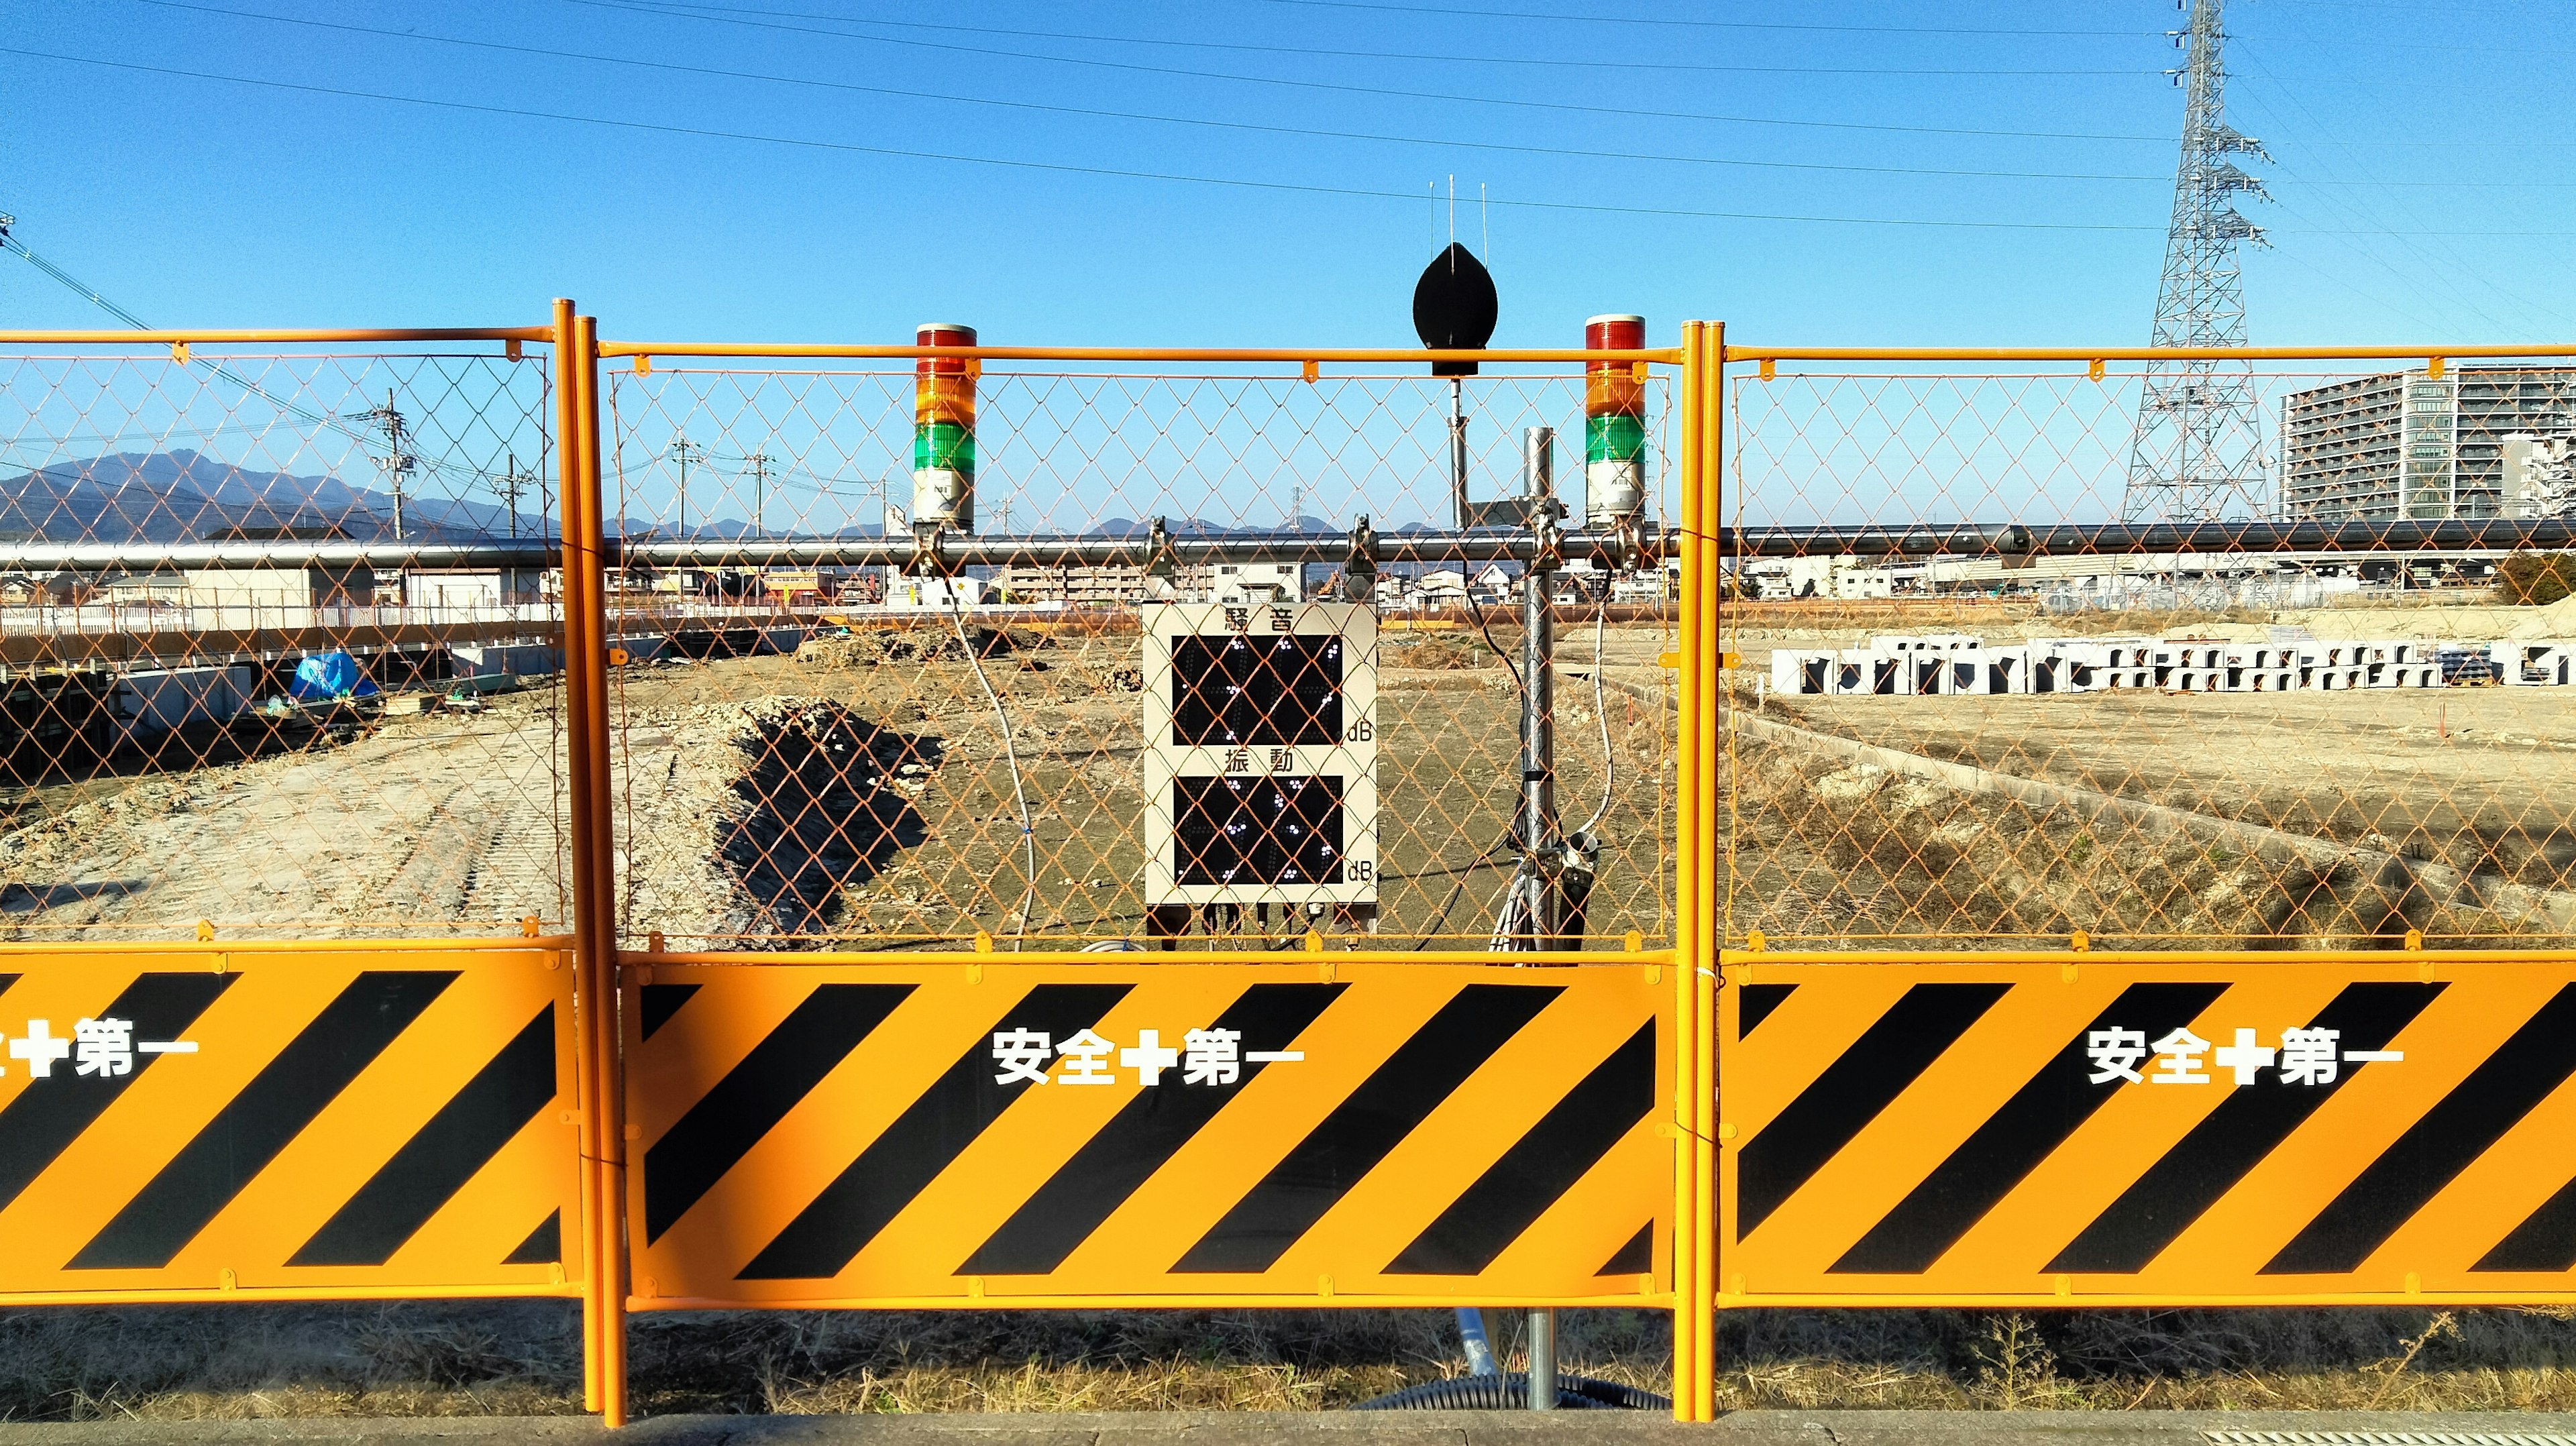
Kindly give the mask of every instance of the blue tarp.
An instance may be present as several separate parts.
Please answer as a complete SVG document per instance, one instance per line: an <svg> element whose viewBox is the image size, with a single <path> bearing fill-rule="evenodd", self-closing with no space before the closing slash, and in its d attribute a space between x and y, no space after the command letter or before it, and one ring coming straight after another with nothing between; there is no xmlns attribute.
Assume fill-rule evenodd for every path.
<svg viewBox="0 0 2576 1446"><path fill-rule="evenodd" d="M343 651L308 657L299 664L289 690L291 696L300 700L321 700L373 696L379 691L352 656Z"/></svg>

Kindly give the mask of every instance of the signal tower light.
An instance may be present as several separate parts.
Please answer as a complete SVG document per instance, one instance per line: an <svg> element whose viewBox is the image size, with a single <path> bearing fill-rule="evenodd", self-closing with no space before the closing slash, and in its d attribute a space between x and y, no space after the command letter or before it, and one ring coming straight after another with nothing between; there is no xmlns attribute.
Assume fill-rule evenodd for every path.
<svg viewBox="0 0 2576 1446"><path fill-rule="evenodd" d="M913 505L910 521L918 536L945 529L970 533L974 531L975 432L978 364L967 357L922 357L916 362L916 420L913 467ZM972 347L978 343L974 327L934 322L917 327L917 345L925 347Z"/></svg>
<svg viewBox="0 0 2576 1446"><path fill-rule="evenodd" d="M1586 368L1586 515L1592 530L1611 531L1640 517L1645 500L1645 385L1633 361L1588 361ZM1644 349L1645 319L1632 313L1592 316L1585 324L1585 348L1592 351Z"/></svg>

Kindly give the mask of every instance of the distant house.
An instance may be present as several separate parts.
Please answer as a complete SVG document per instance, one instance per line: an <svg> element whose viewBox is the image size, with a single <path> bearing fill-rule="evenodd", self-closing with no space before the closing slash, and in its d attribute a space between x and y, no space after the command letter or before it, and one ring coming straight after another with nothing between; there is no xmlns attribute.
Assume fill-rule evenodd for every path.
<svg viewBox="0 0 2576 1446"><path fill-rule="evenodd" d="M79 579L69 571L47 574L15 573L0 575L0 606L68 605L77 599Z"/></svg>
<svg viewBox="0 0 2576 1446"><path fill-rule="evenodd" d="M182 605L192 601L192 575L171 571L147 571L109 574L98 579L93 588L93 595L118 606Z"/></svg>
<svg viewBox="0 0 2576 1446"><path fill-rule="evenodd" d="M1413 595L1415 608L1434 609L1466 606L1470 600L1466 574L1460 569L1437 569L1421 574L1417 579Z"/></svg>

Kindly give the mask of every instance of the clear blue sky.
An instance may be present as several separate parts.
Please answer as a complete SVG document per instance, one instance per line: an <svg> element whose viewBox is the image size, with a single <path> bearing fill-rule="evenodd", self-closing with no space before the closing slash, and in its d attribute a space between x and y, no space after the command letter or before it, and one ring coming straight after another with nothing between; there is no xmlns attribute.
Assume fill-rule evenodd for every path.
<svg viewBox="0 0 2576 1446"><path fill-rule="evenodd" d="M1661 343L1684 316L1724 318L1744 340L1865 343L2141 343L2150 327L2182 102L2171 0L1840 0L1774 5L1596 0L1116 0L933 5L919 0L532 0L512 5L233 0L16 2L0 32L9 132L0 149L0 201L26 243L157 325L530 324L567 293L624 337L901 340L923 319L968 321L994 343L1409 345L1410 282L1448 232L1447 183L1457 178L1456 234L1488 258L1503 296L1499 344L1575 344L1588 313L1642 310ZM2568 70L2576 13L2552 3L2232 0L2230 120L2271 145L2274 204L2244 204L2276 245L2246 260L2256 341L2576 340ZM0 257L0 326L97 325L98 314L15 257ZM474 111L282 86L421 98Z"/></svg>

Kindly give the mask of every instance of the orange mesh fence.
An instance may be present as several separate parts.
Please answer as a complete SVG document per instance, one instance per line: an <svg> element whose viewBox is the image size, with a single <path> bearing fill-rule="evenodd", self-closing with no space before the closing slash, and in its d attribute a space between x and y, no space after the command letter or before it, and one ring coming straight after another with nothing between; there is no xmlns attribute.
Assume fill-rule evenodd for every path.
<svg viewBox="0 0 2576 1446"><path fill-rule="evenodd" d="M114 930L115 937L356 936L443 930L515 934L569 918L559 606L551 558L559 494L546 357L500 337L432 347L13 346L0 339L0 827L0 938L49 940Z"/></svg>
<svg viewBox="0 0 2576 1446"><path fill-rule="evenodd" d="M1725 939L1809 948L2084 940L2104 946L2284 949L2426 942L2557 945L2576 928L2576 840L2565 783L2576 737L2565 725L2576 629L2556 573L2575 507L2576 372L2557 359L2442 364L2424 359L2298 367L2265 361L2163 360L2017 367L1769 362L1732 369L1726 401L1725 594Z"/></svg>
<svg viewBox="0 0 2576 1446"><path fill-rule="evenodd" d="M722 364L613 361L602 394L603 488L625 561L611 588L620 920L630 946L660 935L670 947L956 947L985 934L1004 946L1284 948L1313 930L1341 944L1483 949L1516 872L1521 561L1499 554L1519 519L1483 530L1474 556L1421 538L1457 538L1449 382L1380 367L1321 377L1272 366L1066 370L1065 362L940 359L950 369L924 381L912 360ZM1673 762L1666 569L1586 570L1590 557L1554 574L1557 797L1567 829L1598 812L1599 866L1585 921L1591 948L1673 935ZM1583 528L1585 385L1580 367L1488 366L1459 387L1473 500L1519 495L1525 428L1552 427L1565 530ZM1175 765L1147 718L1184 732L1193 706L1221 724L1225 646L1288 687L1282 670L1339 669L1312 736L1210 747ZM972 519L944 528L946 554L920 560L921 470L971 475ZM1661 371L1646 384L1649 534L1669 511L1671 386ZM1297 887L1230 888L1267 868ZM1354 567L1352 533L1364 523L1375 542ZM1192 654L1199 628L1238 640ZM1250 812L1217 817L1210 789Z"/></svg>

